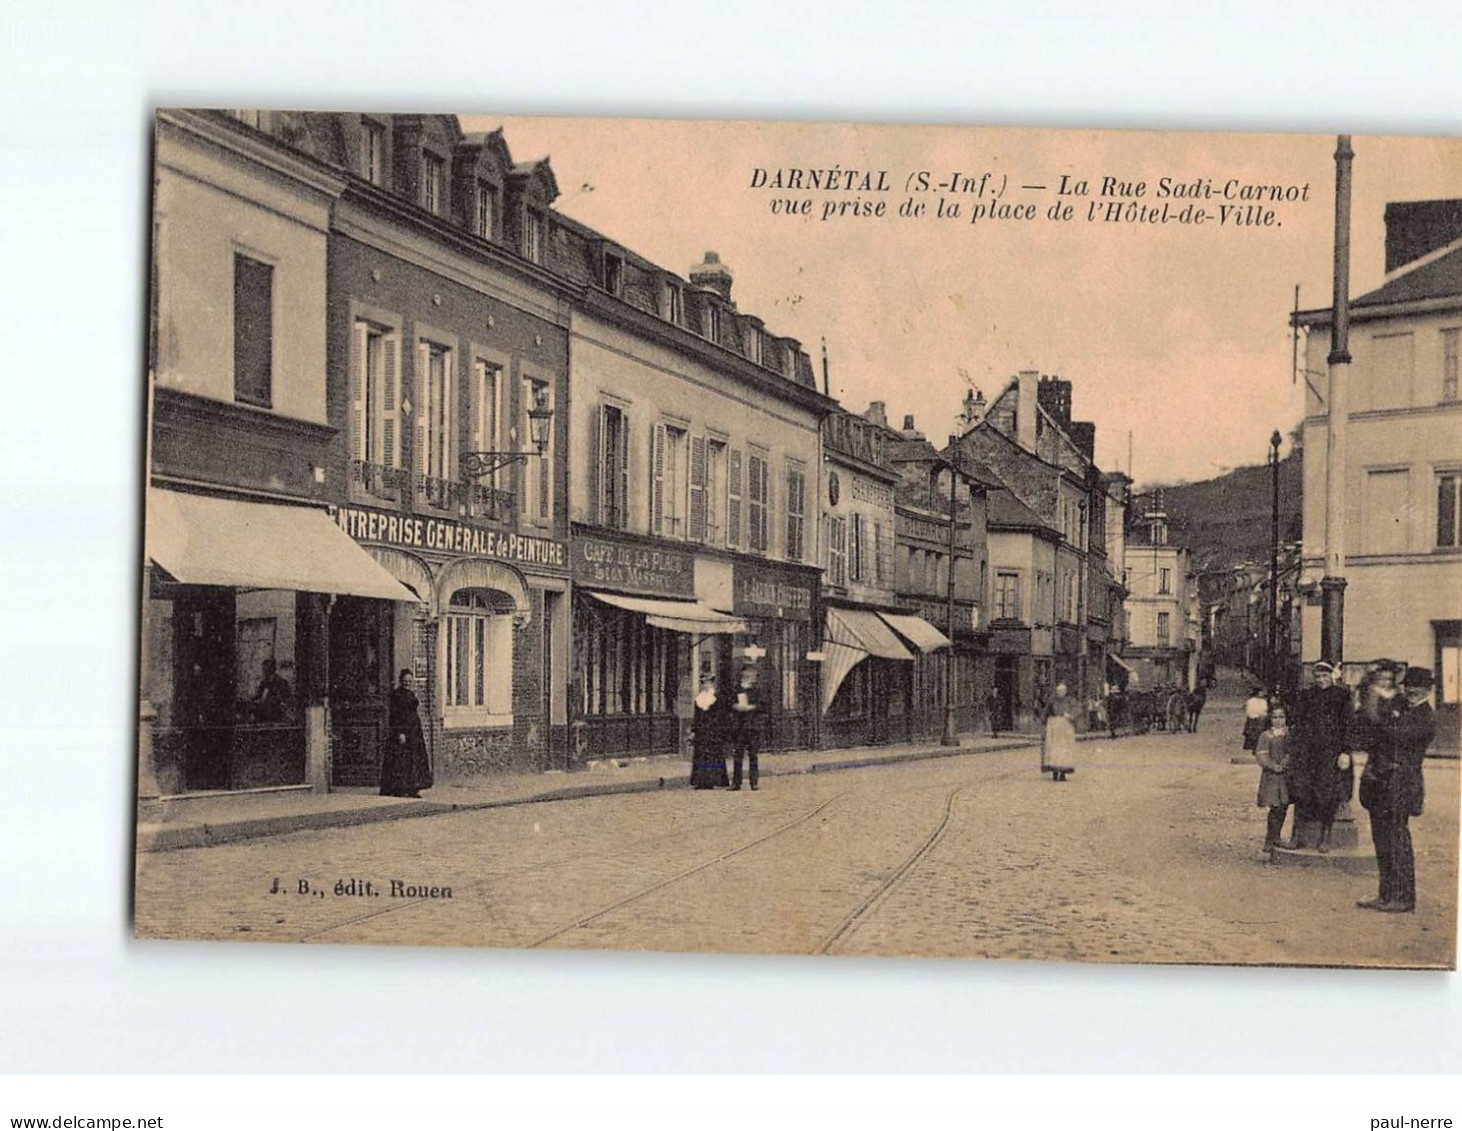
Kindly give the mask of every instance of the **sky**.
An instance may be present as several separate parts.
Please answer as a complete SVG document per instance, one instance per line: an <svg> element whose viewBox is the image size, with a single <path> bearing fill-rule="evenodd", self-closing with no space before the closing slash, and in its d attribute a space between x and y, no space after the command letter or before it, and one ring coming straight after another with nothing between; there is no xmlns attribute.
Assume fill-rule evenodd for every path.
<svg viewBox="0 0 1462 1131"><path fill-rule="evenodd" d="M817 364L826 337L832 393L854 412L882 399L896 422L911 412L919 428L940 441L951 431L966 388L973 384L991 398L1017 370L1032 368L1072 381L1075 418L1096 421L1098 463L1128 471L1140 482L1198 480L1265 459L1271 431L1286 433L1302 418L1302 386L1292 382L1290 313L1298 283L1304 309L1330 306L1334 218L1334 135L1209 133L464 116L466 131L502 127L515 161L550 157L561 194L555 207L665 267L684 274L711 249L732 269L738 309L763 317L770 332L797 338ZM1098 192L1104 175L1148 185L1138 203L1157 204L1158 178L1309 186L1308 200L1275 206L1277 227L1090 224L1081 219L1090 198L1068 197L1079 217L1062 225L1043 218L1056 193L1021 190L1023 184L1055 186L1063 173ZM909 174L928 169L937 185L953 172L1007 181L1005 203L1037 203L1037 221L999 220L957 218L819 218L827 193L790 193L752 187L754 169L830 168L888 170L892 191L879 196L895 214ZM1384 208L1389 201L1462 197L1462 140L1356 136L1350 293L1359 295L1383 282ZM771 200L811 196L814 216L772 215Z"/></svg>

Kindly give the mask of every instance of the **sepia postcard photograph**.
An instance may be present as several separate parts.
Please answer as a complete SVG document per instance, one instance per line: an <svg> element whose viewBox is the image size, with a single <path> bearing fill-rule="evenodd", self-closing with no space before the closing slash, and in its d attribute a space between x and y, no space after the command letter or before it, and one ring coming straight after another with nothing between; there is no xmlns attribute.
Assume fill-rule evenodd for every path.
<svg viewBox="0 0 1462 1131"><path fill-rule="evenodd" d="M145 372L136 386L142 445L133 930L145 939L1181 964L1456 969L1462 657L1462 138L498 116L486 113L168 109L153 120Z"/></svg>

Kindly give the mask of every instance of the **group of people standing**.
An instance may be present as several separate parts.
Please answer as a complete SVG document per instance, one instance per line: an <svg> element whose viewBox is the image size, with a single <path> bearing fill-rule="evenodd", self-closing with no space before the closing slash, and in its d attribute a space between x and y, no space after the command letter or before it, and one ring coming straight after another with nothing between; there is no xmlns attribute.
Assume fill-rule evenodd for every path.
<svg viewBox="0 0 1462 1131"><path fill-rule="evenodd" d="M1316 664L1314 684L1300 693L1291 708L1267 700L1256 687L1245 705L1244 744L1262 767L1256 804L1268 810L1264 858L1273 861L1276 848L1308 847L1303 830L1318 827L1317 852L1328 853L1335 814L1355 793L1354 751L1366 754L1358 798L1369 814L1380 877L1379 897L1358 902L1359 907L1387 912L1413 912L1416 898L1414 860L1408 821L1421 813L1424 793L1422 762L1436 730L1429 698L1433 683L1432 671L1386 660L1371 664L1353 698L1332 665ZM1296 809L1290 841L1279 841L1289 807Z"/></svg>
<svg viewBox="0 0 1462 1131"><path fill-rule="evenodd" d="M727 788L734 791L742 789L744 763L749 771L750 790L757 790L759 781L758 759L765 714L754 665L746 665L741 671L737 687L729 694L723 694L714 675L706 675L696 697L692 733L693 758L690 781L694 789ZM728 776L728 756L734 768Z"/></svg>

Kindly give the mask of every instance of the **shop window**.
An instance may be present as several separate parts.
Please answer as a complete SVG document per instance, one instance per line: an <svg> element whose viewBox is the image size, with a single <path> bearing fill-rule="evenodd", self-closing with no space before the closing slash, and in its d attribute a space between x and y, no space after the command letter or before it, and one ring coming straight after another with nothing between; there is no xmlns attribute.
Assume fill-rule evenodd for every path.
<svg viewBox="0 0 1462 1131"><path fill-rule="evenodd" d="M272 406L272 376L273 332L272 327L273 267L237 252L234 257L233 352L235 400L267 409Z"/></svg>
<svg viewBox="0 0 1462 1131"><path fill-rule="evenodd" d="M452 727L511 725L512 721L513 666L513 599L498 590L460 590L453 596L443 622L442 704L444 725Z"/></svg>
<svg viewBox="0 0 1462 1131"><path fill-rule="evenodd" d="M795 623L786 623L782 628L778 660L782 683L782 711L787 712L800 712L800 671L802 659L806 649L806 631L803 625Z"/></svg>
<svg viewBox="0 0 1462 1131"><path fill-rule="evenodd" d="M679 688L680 640L677 634L649 626L641 615L585 607L576 647L581 692L580 709L585 716L605 716L663 714L673 712Z"/></svg>

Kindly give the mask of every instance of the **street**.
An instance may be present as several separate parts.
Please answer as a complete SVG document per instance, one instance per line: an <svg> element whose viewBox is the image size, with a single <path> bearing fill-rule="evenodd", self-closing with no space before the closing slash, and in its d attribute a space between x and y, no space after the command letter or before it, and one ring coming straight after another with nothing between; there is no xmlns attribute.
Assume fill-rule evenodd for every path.
<svg viewBox="0 0 1462 1131"><path fill-rule="evenodd" d="M1375 895L1375 878L1328 865L1271 867L1259 862L1265 813L1253 805L1258 769L1230 763L1242 723L1236 703L1211 704L1198 734L1157 734L1081 743L1076 774L1062 785L1038 774L1035 748L838 772L777 776L775 756L766 756L760 791L665 791L512 807L286 835L232 845L138 854L136 924L140 937L350 943L943 956L1067 961L1447 966L1453 962L1457 894L1458 762L1428 761L1426 813L1413 823L1420 904L1413 915L1384 915L1355 909L1355 900ZM1355 808L1363 847L1370 844L1364 812Z"/></svg>

